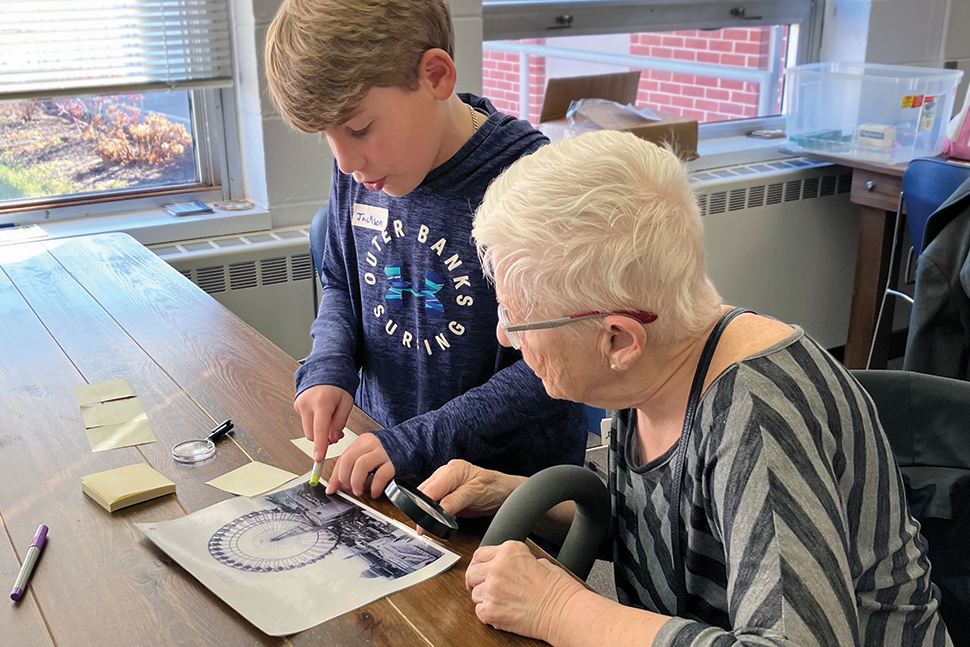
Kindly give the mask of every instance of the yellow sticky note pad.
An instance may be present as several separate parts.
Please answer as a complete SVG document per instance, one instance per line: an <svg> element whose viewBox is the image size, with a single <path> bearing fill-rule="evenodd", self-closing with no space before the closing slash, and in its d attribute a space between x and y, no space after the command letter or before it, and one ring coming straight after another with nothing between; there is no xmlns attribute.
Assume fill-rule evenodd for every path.
<svg viewBox="0 0 970 647"><path fill-rule="evenodd" d="M175 484L146 464L142 463L88 475L82 478L82 491L110 512L154 498L175 492Z"/></svg>
<svg viewBox="0 0 970 647"><path fill-rule="evenodd" d="M108 402L81 406L82 417L87 428L109 425L114 425L129 422L144 412L140 399L136 398L130 398Z"/></svg>
<svg viewBox="0 0 970 647"><path fill-rule="evenodd" d="M258 496L270 491L297 477L297 475L281 469L259 462L252 462L208 482L209 485L234 494L250 497Z"/></svg>
<svg viewBox="0 0 970 647"><path fill-rule="evenodd" d="M92 451L97 452L117 448L155 442L156 440L147 419L147 415L144 411L125 423L107 425L90 428L85 431Z"/></svg>
<svg viewBox="0 0 970 647"><path fill-rule="evenodd" d="M83 385L72 389L79 405L88 405L137 396L128 379L116 379Z"/></svg>
<svg viewBox="0 0 970 647"><path fill-rule="evenodd" d="M328 447L326 458L335 458L343 453L344 450L357 438L357 434L345 428L344 431L344 437L336 443L332 444ZM313 455L313 443L304 437L293 439L291 441L308 456L312 459Z"/></svg>

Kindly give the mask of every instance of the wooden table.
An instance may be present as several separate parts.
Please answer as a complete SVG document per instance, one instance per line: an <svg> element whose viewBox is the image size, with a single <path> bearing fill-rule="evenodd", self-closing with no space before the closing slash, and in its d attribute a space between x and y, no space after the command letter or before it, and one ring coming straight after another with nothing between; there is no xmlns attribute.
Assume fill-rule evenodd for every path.
<svg viewBox="0 0 970 647"><path fill-rule="evenodd" d="M866 365L881 301L887 284L894 232L896 212L904 174L908 164L891 165L833 156L801 152L803 156L852 168L853 176L850 193L850 201L861 206L861 225L853 287L848 334L843 365L851 369L864 369ZM887 368L890 325L884 325L874 352L871 369ZM889 298L884 316L886 321L892 321L894 310L894 300Z"/></svg>
<svg viewBox="0 0 970 647"><path fill-rule="evenodd" d="M23 600L0 609L0 643L5 646L103 646L372 645L430 646L473 645L534 645L538 643L493 629L479 622L464 586L464 571L480 538L461 532L447 544L462 558L449 572L294 636L276 639L262 634L144 538L131 523L174 519L231 497L204 482L255 459L302 475L311 466L308 458L289 441L301 435L299 419L292 406L296 362L138 243L122 233L0 247L0 525L0 583L10 588L37 525L50 525L49 540ZM144 403L157 443L91 453L72 387L119 377L128 378ZM81 476L138 462L146 462L176 483L178 493L109 514L80 491ZM174 463L169 452L177 441L200 437L226 417L235 420L235 435L220 443L215 459L191 467ZM376 429L376 424L356 408L347 426L358 432ZM385 500L365 502L398 520L404 518Z"/></svg>

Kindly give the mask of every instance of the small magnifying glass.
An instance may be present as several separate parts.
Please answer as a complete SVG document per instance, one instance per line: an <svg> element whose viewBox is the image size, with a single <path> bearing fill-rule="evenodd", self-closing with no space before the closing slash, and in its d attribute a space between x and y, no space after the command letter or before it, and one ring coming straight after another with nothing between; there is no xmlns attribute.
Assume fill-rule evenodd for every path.
<svg viewBox="0 0 970 647"><path fill-rule="evenodd" d="M445 540L449 539L458 529L458 522L434 501L415 488L411 488L391 480L385 488L385 493L393 504L410 519L430 534L440 539Z"/></svg>
<svg viewBox="0 0 970 647"><path fill-rule="evenodd" d="M177 462L186 463L197 463L212 457L216 449L215 443L230 433L233 428L232 420L226 420L215 428L205 439L199 439L184 441L174 446L172 450L172 456Z"/></svg>

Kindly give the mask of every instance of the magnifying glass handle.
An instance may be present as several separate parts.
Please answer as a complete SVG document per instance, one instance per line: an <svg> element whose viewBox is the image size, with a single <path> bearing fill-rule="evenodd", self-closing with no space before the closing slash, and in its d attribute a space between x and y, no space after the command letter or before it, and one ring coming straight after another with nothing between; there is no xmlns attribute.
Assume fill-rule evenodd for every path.
<svg viewBox="0 0 970 647"><path fill-rule="evenodd" d="M231 420L226 420L213 430L213 432L206 438L214 443L221 439L231 432L233 428L233 424Z"/></svg>

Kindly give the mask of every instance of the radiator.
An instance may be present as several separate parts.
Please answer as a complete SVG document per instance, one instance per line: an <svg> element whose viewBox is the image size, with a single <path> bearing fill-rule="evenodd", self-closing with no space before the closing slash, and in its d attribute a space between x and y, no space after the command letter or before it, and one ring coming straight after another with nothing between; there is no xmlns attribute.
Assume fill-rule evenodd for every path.
<svg viewBox="0 0 970 647"><path fill-rule="evenodd" d="M152 251L291 356L300 360L308 355L311 347L310 328L314 316L312 291L316 282L309 250L309 228L289 228L243 235L183 241L150 246Z"/></svg>
<svg viewBox="0 0 970 647"><path fill-rule="evenodd" d="M799 158L782 161L724 168L693 174L704 219L708 273L725 302L801 326L825 348L835 348L846 343L860 223L860 209L849 201L851 169Z"/></svg>
<svg viewBox="0 0 970 647"><path fill-rule="evenodd" d="M705 224L708 272L725 301L801 326L827 349L843 345L846 340L859 227L859 209L848 201L851 170L797 158L787 161L728 167L693 174ZM289 228L244 235L184 241L151 246L151 250L294 358L301 359L310 352L309 330L313 317L313 274L307 228Z"/></svg>

